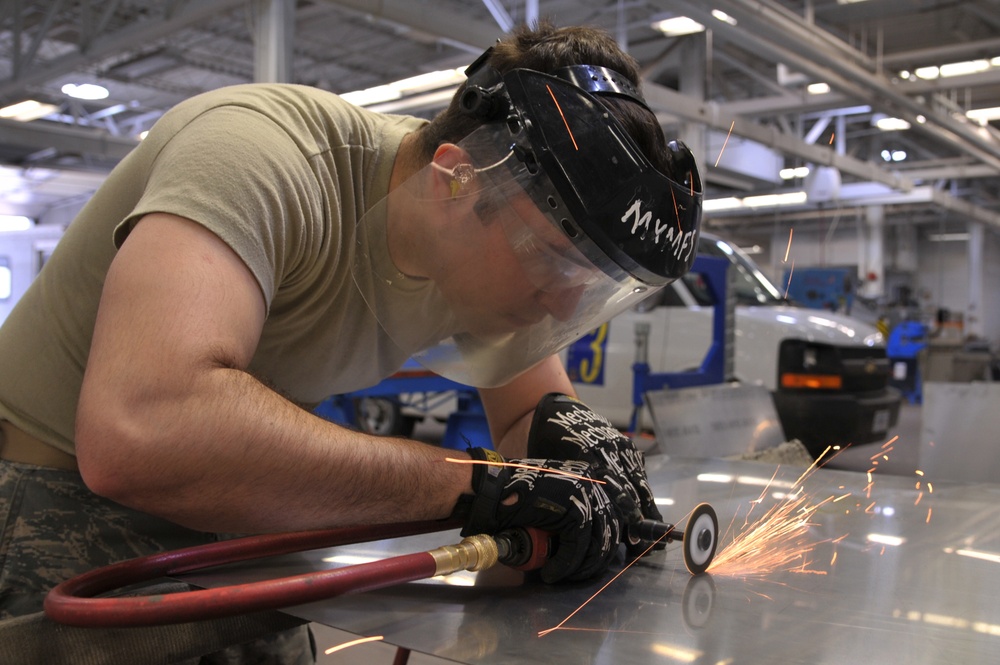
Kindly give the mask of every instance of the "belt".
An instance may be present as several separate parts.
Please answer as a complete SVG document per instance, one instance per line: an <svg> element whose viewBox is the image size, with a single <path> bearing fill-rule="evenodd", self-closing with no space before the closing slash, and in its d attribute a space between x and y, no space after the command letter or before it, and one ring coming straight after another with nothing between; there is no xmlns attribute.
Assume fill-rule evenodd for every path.
<svg viewBox="0 0 1000 665"><path fill-rule="evenodd" d="M60 450L24 432L8 421L0 421L0 431L3 435L0 439L0 459L15 462L71 471L78 471L77 461L75 456Z"/></svg>

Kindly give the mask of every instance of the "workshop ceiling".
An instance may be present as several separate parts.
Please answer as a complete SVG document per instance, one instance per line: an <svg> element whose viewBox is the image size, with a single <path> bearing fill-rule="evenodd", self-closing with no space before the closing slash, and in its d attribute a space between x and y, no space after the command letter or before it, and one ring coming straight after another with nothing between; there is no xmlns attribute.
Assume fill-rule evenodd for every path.
<svg viewBox="0 0 1000 665"><path fill-rule="evenodd" d="M883 203L890 223L983 223L1000 230L1000 134L997 119L984 125L966 116L969 110L1000 107L1000 0L672 0L298 0L290 23L292 51L289 80L341 93L374 87L418 74L465 66L512 23L540 16L561 25L582 24L603 27L623 43L642 66L646 94L669 136L680 136L702 154L707 199L808 191L808 201L789 207L747 207L706 213L713 228L737 230L801 222ZM0 118L0 211L40 218L59 206L78 205L162 113L183 99L210 89L256 80L263 59L277 60L267 45L277 0L49 0L42 2L7 0L0 4L0 108L29 99L57 106L49 115L26 123ZM443 95L431 90L374 108L429 116L441 107ZM652 26L654 20L687 15L710 30L669 38ZM109 89L109 97L91 102L70 98L60 90L66 83L97 83ZM908 120L910 129L883 132L873 122L884 117ZM780 179L778 169L807 166L812 170L807 178ZM828 83L829 93L810 94L807 84ZM956 74L944 65L979 63ZM927 75L927 67L939 67L937 78Z"/></svg>

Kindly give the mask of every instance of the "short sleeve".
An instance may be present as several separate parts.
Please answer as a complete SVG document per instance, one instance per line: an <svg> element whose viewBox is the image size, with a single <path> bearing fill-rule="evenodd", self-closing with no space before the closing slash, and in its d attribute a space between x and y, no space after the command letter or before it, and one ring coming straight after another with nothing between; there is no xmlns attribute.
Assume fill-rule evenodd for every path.
<svg viewBox="0 0 1000 665"><path fill-rule="evenodd" d="M233 105L213 108L197 116L169 137L154 158L141 196L133 210L115 229L114 242L119 248L137 221L146 214L164 212L188 218L211 230L240 256L257 280L269 307L284 275L296 269L296 262L309 255L309 243L323 242L323 192L312 169L309 156L274 120L252 109Z"/></svg>

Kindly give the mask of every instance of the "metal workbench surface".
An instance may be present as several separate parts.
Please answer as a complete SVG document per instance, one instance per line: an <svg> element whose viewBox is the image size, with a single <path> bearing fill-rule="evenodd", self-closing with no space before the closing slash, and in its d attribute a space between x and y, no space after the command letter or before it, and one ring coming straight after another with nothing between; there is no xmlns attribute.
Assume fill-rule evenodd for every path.
<svg viewBox="0 0 1000 665"><path fill-rule="evenodd" d="M915 474L909 477L861 473L818 469L803 481L798 500L810 509L805 555L784 570L758 575L712 573L692 578L685 569L679 542L639 560L556 631L538 636L567 618L628 562L592 583L549 586L505 568L404 585L289 608L288 613L363 636L382 635L385 642L462 663L644 663L648 662L829 664L856 663L986 663L1000 660L1000 486L949 484ZM742 528L749 507L751 519L771 506L781 506L804 469L752 462L681 460L653 455L648 461L649 476L666 521L682 523L696 503L710 502L719 514L722 550ZM460 540L455 531L294 554L190 576L197 585L214 586L278 577L423 550Z"/></svg>

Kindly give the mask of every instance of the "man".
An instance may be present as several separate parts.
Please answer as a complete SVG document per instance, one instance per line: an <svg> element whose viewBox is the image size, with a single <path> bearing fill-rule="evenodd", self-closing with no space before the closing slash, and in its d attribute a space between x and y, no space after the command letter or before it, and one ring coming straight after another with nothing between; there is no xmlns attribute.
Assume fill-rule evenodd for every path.
<svg viewBox="0 0 1000 665"><path fill-rule="evenodd" d="M121 163L72 224L38 279L0 330L0 412L5 440L0 463L0 494L6 522L0 609L5 617L39 611L45 591L64 579L112 561L213 539L212 533L250 533L467 516L467 533L530 524L557 532L561 547L542 573L546 580L583 579L604 571L634 519L657 516L638 454L628 440L591 426L593 413L559 395L573 391L555 352L588 330L689 269L700 218L700 184L692 157L682 145L665 143L659 126L639 95L636 65L604 32L546 25L519 29L472 65L450 108L433 121L375 114L308 87L274 85L237 86L192 98L166 114L140 146ZM510 458L532 454L533 466L595 476L605 486L540 472L445 463L446 451L413 441L368 436L322 420L307 409L329 395L367 387L396 371L410 356L444 375L480 387L497 451ZM471 450L478 461L501 461L492 451Z"/></svg>

